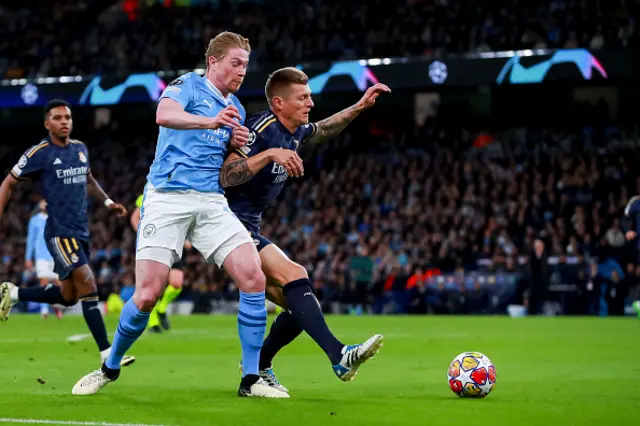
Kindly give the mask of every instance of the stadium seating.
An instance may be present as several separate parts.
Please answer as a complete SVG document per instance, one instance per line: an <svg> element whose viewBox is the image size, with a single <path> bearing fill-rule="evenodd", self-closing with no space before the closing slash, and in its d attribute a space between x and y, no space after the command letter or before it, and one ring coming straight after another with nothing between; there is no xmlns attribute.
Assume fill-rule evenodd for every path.
<svg viewBox="0 0 640 426"><path fill-rule="evenodd" d="M638 46L638 33L634 23L639 15L638 2L608 1L599 3L550 0L533 3L509 0L495 2L447 0L433 2L407 1L403 4L389 0L351 2L347 5L341 1L305 2L302 6L299 1L198 2L190 7L170 6L172 2L124 1L112 6L113 1L60 1L51 2L4 2L0 9L0 76L16 78L23 77L111 73L166 69L190 69L204 64L202 52L210 37L222 30L234 30L246 35L253 44L252 66L267 63L318 61L366 57L390 57L535 48L588 47L592 49ZM231 29L222 25L233 21Z"/></svg>
<svg viewBox="0 0 640 426"><path fill-rule="evenodd" d="M396 289L409 290L431 282L437 287L445 284L432 280L461 270L495 273L524 268L534 239L543 238L556 262L582 264L600 256L612 256L620 266L636 271L637 251L622 249L628 245L621 234L619 219L628 197L640 191L637 136L617 128L589 129L573 134L514 129L492 135L492 143L478 148L473 135L467 131L438 128L435 122L429 121L413 132L372 129L366 136L349 131L317 152L303 151L307 172L304 179L290 182L279 204L268 210L262 231L308 269L316 287L328 308L333 300L349 305L358 301L354 287L358 272L354 258L373 262L373 274L362 279L368 284L368 304ZM75 130L90 142L92 170L112 197L125 203L131 209L142 186L153 154L154 127L136 128L137 139L131 138L128 127L113 124L108 128ZM97 205L91 209L92 255L103 298L118 286L131 282L135 237L127 222L108 217L105 210ZM22 273L25 227L36 199L27 184L18 188L3 219L3 267L12 279L24 283L26 278ZM186 284L198 293L218 298L233 298L229 283L219 269L205 264L197 253L186 250ZM21 153L17 147L2 159L5 171ZM548 141L534 162L532 155L539 147L532 140ZM368 126L363 122L358 131Z"/></svg>

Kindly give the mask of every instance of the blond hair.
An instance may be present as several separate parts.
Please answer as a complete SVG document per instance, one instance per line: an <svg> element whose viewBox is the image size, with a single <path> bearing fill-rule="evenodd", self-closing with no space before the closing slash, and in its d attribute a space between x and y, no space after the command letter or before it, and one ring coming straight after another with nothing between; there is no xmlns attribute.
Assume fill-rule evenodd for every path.
<svg viewBox="0 0 640 426"><path fill-rule="evenodd" d="M219 60L226 55L229 50L233 48L240 48L245 50L250 53L251 49L250 44L248 39L236 33L226 31L219 34L217 36L210 40L205 55L205 60L208 68L209 62L209 58L213 57Z"/></svg>
<svg viewBox="0 0 640 426"><path fill-rule="evenodd" d="M308 84L308 76L302 71L293 67L287 67L280 69L269 75L265 87L265 94L268 102L271 106L272 99L277 96L281 96L283 91L293 84Z"/></svg>

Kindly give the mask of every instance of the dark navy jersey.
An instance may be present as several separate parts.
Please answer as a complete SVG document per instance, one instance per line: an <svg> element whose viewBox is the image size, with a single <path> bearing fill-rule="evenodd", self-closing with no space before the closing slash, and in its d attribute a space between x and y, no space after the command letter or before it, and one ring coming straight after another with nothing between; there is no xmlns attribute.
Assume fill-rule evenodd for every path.
<svg viewBox="0 0 640 426"><path fill-rule="evenodd" d="M48 240L55 237L72 237L85 239L89 237L87 210L87 175L90 171L88 150L81 141L71 140L67 146L63 147L54 144L47 138L25 152L11 171L12 176L19 179L26 178L39 179L42 185L43 196L47 203L48 218L45 229L45 238Z"/></svg>
<svg viewBox="0 0 640 426"><path fill-rule="evenodd" d="M246 183L226 189L226 195L231 209L251 233L258 233L263 212L271 202L275 200L283 188L288 177L286 170L275 162L271 162L261 170ZM248 158L271 148L282 148L296 151L299 145L304 143L316 133L316 124L308 124L301 126L292 134L275 116L271 111L267 110L253 115L248 118L245 125L249 128L250 132L249 142L241 148L233 151L242 157Z"/></svg>

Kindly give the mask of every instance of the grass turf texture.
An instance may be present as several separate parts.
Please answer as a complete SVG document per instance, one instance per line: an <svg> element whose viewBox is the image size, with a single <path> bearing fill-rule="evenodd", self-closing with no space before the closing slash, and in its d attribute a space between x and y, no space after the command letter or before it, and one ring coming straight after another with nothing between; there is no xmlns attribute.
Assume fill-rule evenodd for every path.
<svg viewBox="0 0 640 426"><path fill-rule="evenodd" d="M387 336L380 354L363 366L355 381L345 384L336 378L326 357L305 334L278 355L274 367L281 382L291 390L291 400L267 400L236 397L240 352L235 317L199 316L172 318L173 331L160 335L143 335L130 352L138 356L138 362L124 370L119 381L106 387L98 396L76 397L69 395L74 382L100 364L95 344L90 338L70 345L65 339L70 335L87 332L81 317L51 318L45 321L36 316L15 316L0 326L0 418L16 418L175 425L238 424L283 425L359 425L416 424L445 425L470 423L492 425L580 425L635 424L640 414L640 324L636 319L463 317L329 317L328 322L339 338L348 343L361 342L376 332ZM458 352L479 351L490 357L497 367L497 385L490 396L481 400L461 400L449 390L446 379L447 366ZM116 317L107 317L108 330L115 330Z"/></svg>

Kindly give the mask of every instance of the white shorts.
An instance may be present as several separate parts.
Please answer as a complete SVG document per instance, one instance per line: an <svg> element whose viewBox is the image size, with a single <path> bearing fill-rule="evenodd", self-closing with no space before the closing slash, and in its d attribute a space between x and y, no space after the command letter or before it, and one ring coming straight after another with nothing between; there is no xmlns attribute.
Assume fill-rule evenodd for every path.
<svg viewBox="0 0 640 426"><path fill-rule="evenodd" d="M222 194L197 192L192 190L178 191L159 191L147 184L142 208L137 240L137 260L146 259L153 260L166 264L170 267L181 258L185 241L187 238L209 263L213 262L220 267L231 252L242 244L253 243L249 233L229 208L226 198ZM144 250L145 255L140 255L141 249L154 248L168 249L172 254L171 259L157 255L158 250Z"/></svg>
<svg viewBox="0 0 640 426"><path fill-rule="evenodd" d="M36 275L38 279L42 279L57 280L59 276L54 272L54 268L55 264L53 260L36 259L35 264Z"/></svg>

